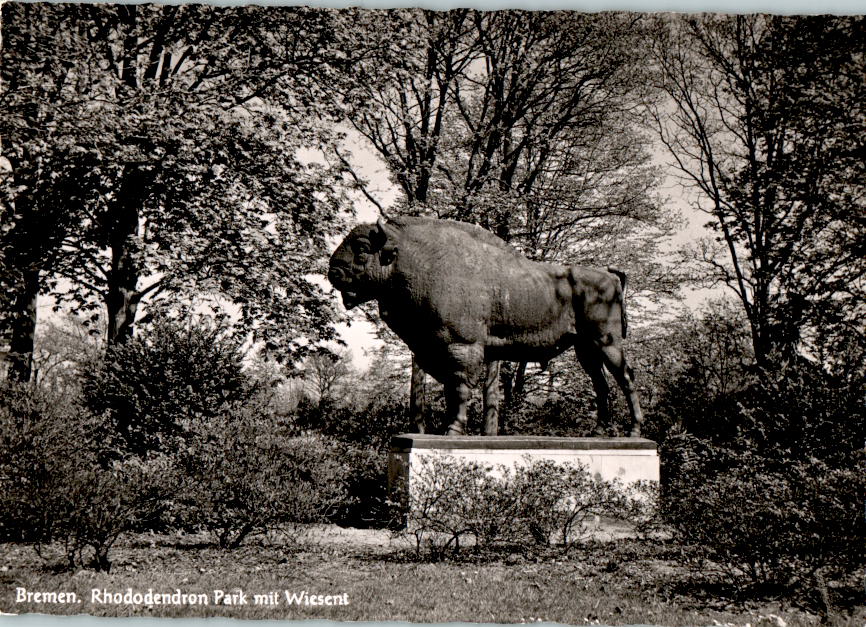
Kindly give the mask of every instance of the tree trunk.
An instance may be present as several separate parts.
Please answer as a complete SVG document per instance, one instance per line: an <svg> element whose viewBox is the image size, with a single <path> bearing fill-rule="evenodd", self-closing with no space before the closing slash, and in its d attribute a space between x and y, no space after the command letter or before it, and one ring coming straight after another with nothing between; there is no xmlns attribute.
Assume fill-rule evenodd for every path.
<svg viewBox="0 0 866 627"><path fill-rule="evenodd" d="M525 360L518 363L515 375L512 391L512 400L515 401L522 396L525 385L525 376L527 364Z"/></svg>
<svg viewBox="0 0 866 627"><path fill-rule="evenodd" d="M139 276L135 258L136 238L138 233L139 211L137 207L126 204L118 208L118 217L112 227L110 238L110 246L112 258L110 272L107 280L108 286L106 300L108 323L107 346L121 344L131 338L138 304L137 284Z"/></svg>
<svg viewBox="0 0 866 627"><path fill-rule="evenodd" d="M424 372L417 364L413 354L411 364L410 400L409 407L410 418L417 427L419 433L426 433L426 377Z"/></svg>
<svg viewBox="0 0 866 627"><path fill-rule="evenodd" d="M37 301L39 290L39 269L28 269L22 273L22 279L20 288L14 296L12 306L11 334L8 361L7 378L12 381L29 382L31 375L37 317Z"/></svg>

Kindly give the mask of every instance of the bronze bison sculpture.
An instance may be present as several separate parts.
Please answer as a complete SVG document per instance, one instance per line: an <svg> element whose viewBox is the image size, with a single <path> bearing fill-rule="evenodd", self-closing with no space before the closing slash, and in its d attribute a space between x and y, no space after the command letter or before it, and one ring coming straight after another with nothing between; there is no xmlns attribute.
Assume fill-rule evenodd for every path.
<svg viewBox="0 0 866 627"><path fill-rule="evenodd" d="M449 415L454 420L448 433L464 432L470 389L484 379L486 365L502 360L546 362L572 347L592 381L597 401L597 434L608 424L608 387L603 368L611 372L625 396L631 416L631 437L639 437L642 415L631 368L627 364L621 343L627 329L623 298L625 276L621 272L530 261L494 234L472 224L429 218L404 218L356 226L331 255L328 278L341 294L346 309L376 299L382 320L408 345L420 367L444 385ZM495 425L484 430L495 433Z"/></svg>

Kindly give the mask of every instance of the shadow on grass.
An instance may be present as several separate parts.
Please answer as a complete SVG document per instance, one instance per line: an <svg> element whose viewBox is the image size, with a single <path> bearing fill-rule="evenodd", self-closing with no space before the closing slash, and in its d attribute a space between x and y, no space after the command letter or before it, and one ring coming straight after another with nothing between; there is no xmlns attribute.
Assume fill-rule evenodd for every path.
<svg viewBox="0 0 866 627"><path fill-rule="evenodd" d="M651 540L640 540L632 539L611 542L589 539L582 543L564 547L557 545L530 545L523 543L508 544L504 543L488 546L462 545L457 551L438 548L423 547L419 550L413 547L395 549L385 554L380 553L363 555L357 555L358 559L406 563L435 563L440 562L485 564L500 563L506 566L533 563L578 562L594 566L606 572L616 572L623 564L648 560L663 560L670 559L671 550L667 543Z"/></svg>
<svg viewBox="0 0 866 627"><path fill-rule="evenodd" d="M828 587L826 596L821 593L817 586L800 583L754 582L709 568L700 573L693 568L669 579L667 586L673 596L678 596L693 606L721 610L743 610L778 602L782 607L789 606L820 616L824 622L831 621L834 615L850 616L863 604L863 592L860 585L866 573L862 572L853 574L844 581L837 581Z"/></svg>

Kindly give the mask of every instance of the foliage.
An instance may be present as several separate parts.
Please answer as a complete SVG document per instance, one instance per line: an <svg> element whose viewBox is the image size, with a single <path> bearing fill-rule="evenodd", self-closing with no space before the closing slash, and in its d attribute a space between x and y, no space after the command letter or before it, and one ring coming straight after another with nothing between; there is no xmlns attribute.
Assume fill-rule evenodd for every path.
<svg viewBox="0 0 866 627"><path fill-rule="evenodd" d="M770 367L755 370L743 392L733 396L736 406L730 409L731 421L737 425L735 444L742 448L751 448L758 454L770 457L789 457L796 460L821 459L838 468L849 468L866 440L866 410L862 380L850 379L842 375L828 372L821 365L805 359L790 361L779 355L770 354Z"/></svg>
<svg viewBox="0 0 866 627"><path fill-rule="evenodd" d="M351 353L347 350L333 352L323 350L309 355L304 361L301 367L307 392L310 398L314 399L319 403L334 403L346 397L351 385L351 376L353 372L351 361Z"/></svg>
<svg viewBox="0 0 866 627"><path fill-rule="evenodd" d="M97 413L105 413L112 427L106 436L111 446L117 450L141 454L151 450L170 450L177 445L175 439L184 435L190 420L216 418L226 406L252 398L257 388L244 372L240 347L219 325L191 319L187 324L163 318L125 344L110 347L104 362L83 373L83 401L88 408Z"/></svg>
<svg viewBox="0 0 866 627"><path fill-rule="evenodd" d="M306 399L301 401L294 416L295 426L302 432L313 432L322 435L340 451L340 458L351 470L347 480L347 499L330 517L330 521L343 525L363 527L384 525L389 521L390 513L388 503L388 454L391 438L397 434L414 431L405 404L385 399L372 398L365 406L358 407L353 404L338 404L330 402L315 404Z"/></svg>
<svg viewBox="0 0 866 627"><path fill-rule="evenodd" d="M693 436L684 435L668 439L665 452L667 481L664 489L663 514L674 531L676 540L688 548L687 556L696 567L705 569L707 560L715 565L728 582L748 584L755 587L821 587L821 578L841 577L866 564L866 524L863 519L862 505L866 496L866 461L861 454L849 467L834 467L817 458L796 459L774 458L714 445Z"/></svg>
<svg viewBox="0 0 866 627"><path fill-rule="evenodd" d="M30 541L47 560L52 555L44 550L51 542L60 541L68 567L90 566L102 571L110 568L109 551L122 533L139 528L156 518L166 506L166 500L171 494L171 463L164 455L150 455L145 457L117 456L107 462L105 433L108 426L102 416L90 414L72 404L29 387L5 384L0 399L0 480L4 496L4 507L0 519L0 536L4 540Z"/></svg>
<svg viewBox="0 0 866 627"><path fill-rule="evenodd" d="M290 530L297 524L323 522L348 503L347 487L352 469L343 457L338 446L319 436L295 436L289 423L276 424L261 415L255 406L234 407L214 417L195 419L190 436L176 456L182 477L179 518L188 525L202 526L214 535L220 547L237 548L250 533L263 533L274 530Z"/></svg>
<svg viewBox="0 0 866 627"><path fill-rule="evenodd" d="M330 13L318 10L138 5L34 5L4 4L4 91L0 105L6 164L3 174L4 211L11 206L7 243L32 247L32 253L9 255L2 275L30 300L18 275L34 270L37 290L50 291L83 312L105 306L108 345L128 339L144 302L149 310L173 310L193 299L218 310L230 302L241 314L235 321L239 335L254 331L274 355L291 361L303 356L309 346L330 338L335 314L320 287L308 279L326 253L328 234L338 227L344 205L340 190L340 168L327 168L313 151L326 151L336 136L321 122L329 110L314 103L315 77L323 81L342 60L332 55Z"/></svg>
<svg viewBox="0 0 866 627"><path fill-rule="evenodd" d="M393 436L414 430L408 419L406 406L399 403L378 404L373 401L365 407L359 408L326 402L316 405L306 400L299 405L297 415L297 424L302 429L312 429L325 435L332 436L346 442L369 447L381 452L387 451Z"/></svg>
<svg viewBox="0 0 866 627"><path fill-rule="evenodd" d="M866 20L857 16L706 16L663 19L654 50L662 88L670 98L655 109L656 128L685 183L695 191L694 206L708 215L717 237L703 241L694 252L712 282L722 282L734 291L749 322L754 355L760 364L774 350L792 351L802 344L819 353L828 365L834 364L840 345L864 359L863 284L866 224L864 220L864 162L860 155L865 84L862 55L851 51L863 49ZM851 358L844 351L839 355L844 362Z"/></svg>
<svg viewBox="0 0 866 627"><path fill-rule="evenodd" d="M530 534L537 543L545 545L560 545L564 552L585 539L588 529L587 521L595 517L604 516L640 523L651 517L655 503L652 497L657 486L652 482L637 485L623 486L619 480L606 481L594 476L582 465L561 464L548 460L542 460L516 468L513 488L521 497L521 511L528 524Z"/></svg>
<svg viewBox="0 0 866 627"><path fill-rule="evenodd" d="M590 397L588 392L579 397L558 395L547 398L542 403L534 403L527 400L507 407L502 426L503 434L536 435L570 437L590 437L596 425L593 407L594 397ZM584 378L578 375L578 381ZM591 393L591 386L587 389Z"/></svg>
<svg viewBox="0 0 866 627"><path fill-rule="evenodd" d="M515 468L485 465L477 462L429 456L414 462L406 502L406 526L396 533L413 538L417 553L436 559L457 553L469 537L478 549L499 545L518 546L526 550L536 545L560 545L565 552L586 536L588 519L598 516L637 520L647 517L645 497L615 481L606 481L591 475L583 465L528 460Z"/></svg>
<svg viewBox="0 0 866 627"><path fill-rule="evenodd" d="M747 398L743 391L754 379L754 359L747 320L736 305L728 300L709 301L699 312L684 312L673 319L643 330L630 354L641 376L639 380L642 403L646 406L645 436L660 443L672 432L684 430L703 435L712 429L716 434L734 430L737 419L722 399L730 399L739 394Z"/></svg>
<svg viewBox="0 0 866 627"><path fill-rule="evenodd" d="M341 441L334 446L335 453L349 470L346 482L346 497L329 517L329 521L344 527L366 528L370 527L379 528L385 527L391 520L388 486L388 456L387 449L373 447L369 445Z"/></svg>
<svg viewBox="0 0 866 627"><path fill-rule="evenodd" d="M793 360L777 353L770 353L763 368L752 363L750 354L737 340L744 340L743 326L726 326L725 322L710 316L688 330L674 327L673 334L680 341L678 363L666 380L658 383L658 398L648 431L659 440L684 431L721 446L750 451L762 456L803 460L816 457L839 467L847 465L866 437L862 382L845 374L829 372L819 364L803 358Z"/></svg>
<svg viewBox="0 0 866 627"><path fill-rule="evenodd" d="M44 391L70 398L80 398L82 380L81 373L90 370L94 364L101 363L105 353L105 348L103 340L104 330L97 329L91 324L85 325L82 319L73 314L59 319L42 321L38 326L34 348L31 383Z"/></svg>

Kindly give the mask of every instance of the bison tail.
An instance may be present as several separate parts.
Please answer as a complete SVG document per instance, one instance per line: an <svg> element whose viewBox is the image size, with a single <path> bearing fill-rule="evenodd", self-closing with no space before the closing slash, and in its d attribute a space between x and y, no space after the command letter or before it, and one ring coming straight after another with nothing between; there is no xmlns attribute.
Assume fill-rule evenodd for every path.
<svg viewBox="0 0 866 627"><path fill-rule="evenodd" d="M612 267L608 267L608 271L617 276L621 286L621 317L622 337L625 338L627 334L627 328L628 324L627 319L627 315L625 301L625 292L627 280L626 275L623 271Z"/></svg>

